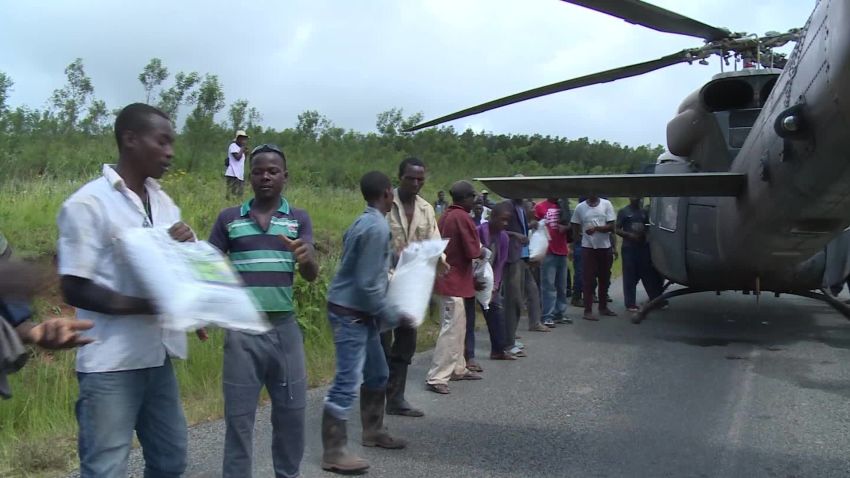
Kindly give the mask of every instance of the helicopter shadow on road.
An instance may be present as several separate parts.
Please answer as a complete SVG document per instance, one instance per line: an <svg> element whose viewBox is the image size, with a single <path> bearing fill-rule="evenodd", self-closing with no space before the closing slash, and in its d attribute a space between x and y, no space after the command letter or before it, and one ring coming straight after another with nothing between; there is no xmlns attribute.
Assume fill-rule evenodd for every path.
<svg viewBox="0 0 850 478"><path fill-rule="evenodd" d="M757 302L755 297L743 295L739 292L725 292L719 297L712 293L700 293L671 300L669 310L653 311L641 325L632 325L627 321L632 315L618 309L619 317L585 325L584 321L574 331L587 340L618 343L626 345L655 340L701 347L724 347L736 344L747 345L775 352L798 342L816 342L835 348L850 350L850 323L827 305L813 300L785 295L778 298L762 295Z"/></svg>
<svg viewBox="0 0 850 478"><path fill-rule="evenodd" d="M576 333L587 340L618 343L624 345L644 345L659 342L663 344L682 344L707 351L716 348L717 353L707 356L742 363L753 362L753 373L785 382L800 388L818 390L850 399L850 377L841 368L842 361L835 358L835 354L850 356L850 323L827 305L813 300L789 296L776 297L763 295L756 304L755 296L747 296L737 293L727 292L718 297L712 293L697 294L672 301L669 310L652 312L644 323L637 326L624 322L622 317L615 323L600 323L603 327L576 327ZM820 350L819 346L826 346L830 350ZM757 359L751 354L758 351Z"/></svg>

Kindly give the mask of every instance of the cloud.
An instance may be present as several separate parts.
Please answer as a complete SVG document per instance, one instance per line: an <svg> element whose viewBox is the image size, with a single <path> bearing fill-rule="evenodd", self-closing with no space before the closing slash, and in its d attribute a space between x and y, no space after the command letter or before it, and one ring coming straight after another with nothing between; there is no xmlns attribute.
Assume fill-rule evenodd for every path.
<svg viewBox="0 0 850 478"><path fill-rule="evenodd" d="M445 0L345 2L314 0L234 2L197 0L129 2L98 0L53 3L46 7L37 2L0 1L5 26L0 31L0 68L17 82L9 102L42 108L52 91L64 84L63 68L76 57L82 57L95 86L95 94L113 108L143 98L144 92L136 77L151 57L160 57L172 73L183 71L217 74L224 85L227 102L245 97L262 112L266 123L276 128L293 127L299 112L314 108L342 127L365 131L373 130L377 113L397 106L409 113L422 111L427 119L512 93L577 76L655 58L702 43L699 39L660 33L563 2L507 0ZM664 142L666 124L682 99L720 70L716 61L710 66L676 66L639 77L550 96L455 122L455 128L471 127L499 133L533 133L608 140L633 145ZM656 4L710 24L761 33L803 25L815 2L811 0L683 2L672 0L651 0Z"/></svg>

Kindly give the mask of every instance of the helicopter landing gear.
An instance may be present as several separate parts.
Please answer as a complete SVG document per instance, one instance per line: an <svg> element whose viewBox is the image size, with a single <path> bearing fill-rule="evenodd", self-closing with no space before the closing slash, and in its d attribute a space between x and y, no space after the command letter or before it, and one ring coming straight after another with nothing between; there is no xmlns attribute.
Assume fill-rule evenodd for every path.
<svg viewBox="0 0 850 478"><path fill-rule="evenodd" d="M634 315L630 321L634 324L640 324L646 317L648 313L660 307L669 299L680 296L703 292L707 292L701 289L683 288L666 292L642 306L639 312ZM827 303L847 319L850 320L850 307L830 294L826 289L822 288L818 292L812 291L786 291L781 293L808 298ZM666 290L671 285L668 281L664 288ZM777 297L780 294L776 293Z"/></svg>
<svg viewBox="0 0 850 478"><path fill-rule="evenodd" d="M808 291L787 292L786 293L821 301L827 303L846 318L850 321L850 306L842 302L829 293L825 288L820 288L820 292Z"/></svg>
<svg viewBox="0 0 850 478"><path fill-rule="evenodd" d="M640 324L652 310L662 307L667 301L669 299L680 296L704 292L707 292L702 289L695 289L687 287L681 289L677 289L663 293L654 299L643 305L637 313L630 319L633 324ZM668 281L664 287L665 291L672 283Z"/></svg>

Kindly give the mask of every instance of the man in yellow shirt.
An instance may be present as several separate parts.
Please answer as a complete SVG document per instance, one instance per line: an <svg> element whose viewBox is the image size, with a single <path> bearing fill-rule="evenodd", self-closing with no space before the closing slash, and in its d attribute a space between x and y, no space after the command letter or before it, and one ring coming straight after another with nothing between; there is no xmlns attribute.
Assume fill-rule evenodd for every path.
<svg viewBox="0 0 850 478"><path fill-rule="evenodd" d="M397 259L403 249L410 243L431 239L441 239L434 210L428 201L418 195L426 179L426 169L424 164L419 158L409 157L400 162L398 174L399 186L394 191L394 198L391 210L387 216L391 232L393 249ZM389 368L389 377L387 388L386 414L414 417L423 417L424 413L407 402L404 396L408 369L416 348L416 328L401 326L382 334L382 340ZM442 260L441 271L445 271L445 264Z"/></svg>

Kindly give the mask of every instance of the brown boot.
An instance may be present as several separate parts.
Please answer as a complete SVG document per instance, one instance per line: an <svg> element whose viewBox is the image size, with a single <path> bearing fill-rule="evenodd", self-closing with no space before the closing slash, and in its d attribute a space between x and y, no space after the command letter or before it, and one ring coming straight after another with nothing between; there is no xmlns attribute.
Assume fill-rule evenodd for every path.
<svg viewBox="0 0 850 478"><path fill-rule="evenodd" d="M346 448L347 438L346 421L338 419L328 412L328 410L324 410L322 420L322 441L324 450L323 452L321 466L323 470L344 474L357 474L365 472L369 467L369 463L365 460L349 452Z"/></svg>
<svg viewBox="0 0 850 478"><path fill-rule="evenodd" d="M362 445L368 447L379 447L389 449L401 449L406 447L407 442L401 439L392 437L383 426L385 389L368 389L361 386L360 393L360 399L361 419L363 428L362 437Z"/></svg>

